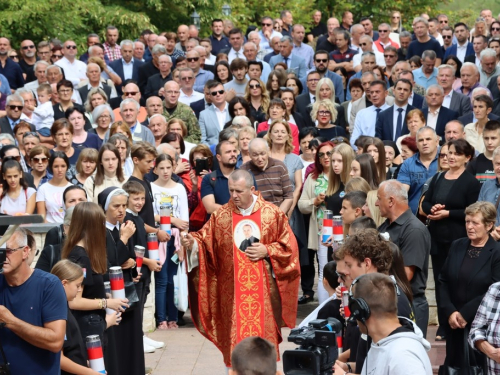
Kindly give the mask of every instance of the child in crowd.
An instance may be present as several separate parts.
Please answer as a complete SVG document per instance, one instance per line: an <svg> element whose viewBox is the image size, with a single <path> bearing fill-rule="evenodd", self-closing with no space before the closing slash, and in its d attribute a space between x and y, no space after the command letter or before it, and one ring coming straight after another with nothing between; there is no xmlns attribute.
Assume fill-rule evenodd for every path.
<svg viewBox="0 0 500 375"><path fill-rule="evenodd" d="M82 338L78 323L68 307L68 313L65 339L61 355L61 375L73 374L92 375L97 375L98 373L88 367L86 348ZM58 277L62 282L68 302L73 301L82 289L82 285L84 278L84 273L81 266L67 259L58 262L52 269L51 273ZM106 316L107 326L115 325L122 319L115 313Z"/></svg>
<svg viewBox="0 0 500 375"><path fill-rule="evenodd" d="M147 297L150 291L151 271L161 271L160 261L149 259L147 244L147 235L144 220L138 215L145 203L145 196L146 192L144 186L140 183L136 181L127 181L122 188L129 194L128 205L124 222L131 221L135 224L136 230L134 234L128 241L128 245L133 252L136 245L141 246L145 248L145 252L143 260L143 265L141 269L142 276L136 286L141 312L141 316L143 316L144 308ZM153 352L157 349L163 347L165 343L155 341L143 335L144 341L144 348L145 352Z"/></svg>
<svg viewBox="0 0 500 375"><path fill-rule="evenodd" d="M36 128L37 132L44 137L51 137L50 130L52 125L54 121L54 114L52 100L52 89L50 84L43 83L39 85L37 89L37 94L39 105L33 110L32 119L32 123Z"/></svg>
<svg viewBox="0 0 500 375"><path fill-rule="evenodd" d="M276 350L273 344L260 337L255 336L246 338L236 345L231 355L232 369L229 369L229 375L244 375L249 374L272 375L283 375L280 371L277 370L277 361Z"/></svg>
<svg viewBox="0 0 500 375"><path fill-rule="evenodd" d="M366 202L367 194L362 191L353 191L346 194L342 202L342 208L340 211L344 227L344 232L345 234L349 233L349 228L353 221L359 217L363 216L363 207Z"/></svg>

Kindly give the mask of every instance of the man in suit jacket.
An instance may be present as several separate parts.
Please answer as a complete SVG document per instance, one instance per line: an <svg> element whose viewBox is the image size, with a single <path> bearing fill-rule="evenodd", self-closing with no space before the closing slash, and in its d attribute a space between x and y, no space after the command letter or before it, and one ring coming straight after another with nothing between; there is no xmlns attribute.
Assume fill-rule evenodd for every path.
<svg viewBox="0 0 500 375"><path fill-rule="evenodd" d="M122 89L123 83L127 80L131 79L138 82L139 78L139 69L144 63L144 62L133 57L134 43L130 40L123 40L120 44L122 58L114 61L109 64L109 65L120 77L122 81L122 84L115 86L118 94L120 97L122 94Z"/></svg>
<svg viewBox="0 0 500 375"><path fill-rule="evenodd" d="M20 95L16 94L12 94L7 97L6 102L6 116L0 118L0 133L6 133L14 136L13 129L20 121L20 118L23 110L24 104L24 100ZM35 127L31 124L31 130L36 131Z"/></svg>
<svg viewBox="0 0 500 375"><path fill-rule="evenodd" d="M166 48L163 46L158 44L153 47L152 52L152 60L146 63L139 67L138 74L139 78L138 79L138 85L143 96L145 93L145 91L149 77L159 73L158 60L159 56L166 54Z"/></svg>
<svg viewBox="0 0 500 375"><path fill-rule="evenodd" d="M259 239L253 236L253 233L252 228L249 224L245 224L243 227L243 232L245 236L245 238L241 243L239 247L240 250L245 252L247 247L251 246L254 243L259 242Z"/></svg>
<svg viewBox="0 0 500 375"><path fill-rule="evenodd" d="M203 99L201 99L192 103L190 103L190 107L191 107L195 114L197 119L199 120L200 113L204 110L208 108L211 104L212 103L208 102L204 97ZM210 96L210 94L207 95Z"/></svg>
<svg viewBox="0 0 500 375"><path fill-rule="evenodd" d="M492 96L494 99L492 112L489 115L494 114L498 116L500 116L500 91L498 87L498 82L500 82L500 75L499 75L492 77L489 82L487 87L490 91ZM490 115L488 117L491 119Z"/></svg>
<svg viewBox="0 0 500 375"><path fill-rule="evenodd" d="M284 36L280 42L281 49L281 53L271 58L269 64L273 70L276 63L283 62L287 65L288 69L294 71L299 79L302 80L306 75L307 69L305 60L301 57L293 54L292 52L293 48L293 43L292 38L288 36Z"/></svg>
<svg viewBox="0 0 500 375"><path fill-rule="evenodd" d="M485 36L479 35L481 36L478 36L474 37L473 43L473 47L474 53L465 57L464 62L470 62L476 64L479 68L480 64L480 55L483 50L487 48L488 42L488 38Z"/></svg>
<svg viewBox="0 0 500 375"><path fill-rule="evenodd" d="M474 55L474 51L473 44L469 42L469 31L467 26L464 22L460 22L455 24L454 29L454 33L457 39L458 44L452 44L445 52L443 62L446 62L447 58L451 55L456 56L462 63L465 62L465 57L470 55ZM460 46L460 51L458 50L458 46Z"/></svg>
<svg viewBox="0 0 500 375"><path fill-rule="evenodd" d="M375 126L375 136L382 140L387 140L396 141L401 136L409 133L406 120L407 113L415 108L408 104L408 99L412 91L412 85L410 81L404 78L401 78L396 81L394 88L395 101L393 106L381 112L380 113Z"/></svg>
<svg viewBox="0 0 500 375"><path fill-rule="evenodd" d="M207 84L207 89L210 93L212 102L212 105L200 113L199 122L201 133L201 143L208 145L216 145L219 141L219 132L223 129L225 124L231 119L228 110L229 105L226 101L226 94L223 85L216 81L212 81ZM218 113L224 113L225 117L220 120L219 119Z"/></svg>
<svg viewBox="0 0 500 375"><path fill-rule="evenodd" d="M445 127L448 122L458 118L458 113L442 106L444 98L444 91L440 85L431 85L426 91L426 100L428 107L424 108L422 111L426 120L426 125L434 128L437 134L443 139L445 134Z"/></svg>
<svg viewBox="0 0 500 375"><path fill-rule="evenodd" d="M112 96L116 97L116 92L112 95L112 88L108 84L101 82L101 72L100 68L97 64L93 63L89 63L87 66L87 72L86 72L88 79L88 84L81 87L77 89L79 93L83 103L85 103L87 99L88 93L92 88L101 88L106 94L109 100Z"/></svg>
<svg viewBox="0 0 500 375"><path fill-rule="evenodd" d="M321 77L319 72L312 70L307 75L306 80L306 84L308 91L296 97L295 101L296 103L296 112L299 112L305 121L308 125L306 126L315 126L310 115L311 111L311 103L314 103L316 99L315 96L317 84Z"/></svg>

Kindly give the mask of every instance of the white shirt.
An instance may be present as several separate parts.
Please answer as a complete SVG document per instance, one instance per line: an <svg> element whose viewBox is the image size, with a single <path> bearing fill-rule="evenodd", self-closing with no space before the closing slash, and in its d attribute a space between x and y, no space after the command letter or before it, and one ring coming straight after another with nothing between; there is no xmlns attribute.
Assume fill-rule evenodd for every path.
<svg viewBox="0 0 500 375"><path fill-rule="evenodd" d="M459 46L461 45L457 44L457 57L463 64L466 55L467 45L468 47L468 42L467 42L463 44L465 45Z"/></svg>
<svg viewBox="0 0 500 375"><path fill-rule="evenodd" d="M315 102L315 95L314 95L309 92L310 100L310 101L313 105Z"/></svg>
<svg viewBox="0 0 500 375"><path fill-rule="evenodd" d="M439 115L440 108L434 112L431 112L430 108L428 108L428 113L427 117L426 126L432 127L436 131L437 119Z"/></svg>
<svg viewBox="0 0 500 375"><path fill-rule="evenodd" d="M356 150L355 142L359 136L364 135L374 137L375 135L375 128L377 117L377 107L372 105L359 111L356 116L351 138L351 143L352 147ZM381 111L382 111L390 107L385 103L380 107Z"/></svg>
<svg viewBox="0 0 500 375"><path fill-rule="evenodd" d="M215 105L213 105L221 131L222 131L226 122L226 119L228 111L228 105L226 102L223 110L219 110Z"/></svg>
<svg viewBox="0 0 500 375"><path fill-rule="evenodd" d="M384 57L383 53L382 53L377 50L378 51L373 51L375 54L376 60L376 64L379 66L384 67L386 66ZM360 65L361 63L362 51L358 52L360 53L354 55L353 58L353 68Z"/></svg>
<svg viewBox="0 0 500 375"><path fill-rule="evenodd" d="M237 52L232 48L231 48L228 55L228 62L229 64L236 58L244 59L246 62L246 58L244 54L243 53L243 48L242 48ZM236 55L238 52L238 56Z"/></svg>
<svg viewBox="0 0 500 375"><path fill-rule="evenodd" d="M414 93L413 91L412 91L408 99L408 104L413 105Z"/></svg>
<svg viewBox="0 0 500 375"><path fill-rule="evenodd" d="M395 104L394 103L393 123L393 137L396 137L397 123L397 121L399 114L398 108L402 108L404 110L401 112L402 118L402 129L403 129L406 116L407 112L407 108L408 104L402 107L400 107ZM392 139L395 140L397 139Z"/></svg>
<svg viewBox="0 0 500 375"><path fill-rule="evenodd" d="M122 57L122 64L123 68L124 80L131 79L132 79L133 71L133 63L134 59L132 59L128 64Z"/></svg>
<svg viewBox="0 0 500 375"><path fill-rule="evenodd" d="M63 57L54 64L57 65L63 69L65 77L67 80L71 81L75 89L77 88L81 80L87 79L86 73L87 65L80 60L76 59L72 63L65 57Z"/></svg>
<svg viewBox="0 0 500 375"><path fill-rule="evenodd" d="M206 62L210 63L210 65L215 65L216 61L216 56L215 56L212 54L211 54L207 57L206 58Z"/></svg>
<svg viewBox="0 0 500 375"><path fill-rule="evenodd" d="M449 94L445 95L444 98L442 105L443 107L448 108L450 107L451 103L451 101L454 90L450 90Z"/></svg>
<svg viewBox="0 0 500 375"><path fill-rule="evenodd" d="M180 91L179 102L183 103L184 104L189 105L194 102L200 100L204 98L204 94L201 93L194 90L193 91L191 95L189 96L182 91L182 88Z"/></svg>

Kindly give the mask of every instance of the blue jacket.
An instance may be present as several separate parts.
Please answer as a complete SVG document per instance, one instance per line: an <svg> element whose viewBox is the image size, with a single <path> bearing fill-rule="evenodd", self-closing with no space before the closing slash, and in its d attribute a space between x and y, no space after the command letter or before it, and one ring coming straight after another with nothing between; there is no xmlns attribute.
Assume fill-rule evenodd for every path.
<svg viewBox="0 0 500 375"><path fill-rule="evenodd" d="M199 118L199 124L201 132L201 143L208 145L216 144L218 143L219 135L221 128L219 124L215 110L215 106L213 105L206 109L201 112ZM227 111L225 123L226 123L232 119Z"/></svg>

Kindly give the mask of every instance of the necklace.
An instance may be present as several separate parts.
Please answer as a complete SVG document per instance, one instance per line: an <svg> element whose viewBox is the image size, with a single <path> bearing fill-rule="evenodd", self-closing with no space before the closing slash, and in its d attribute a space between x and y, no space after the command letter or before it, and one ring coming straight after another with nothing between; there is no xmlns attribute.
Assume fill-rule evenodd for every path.
<svg viewBox="0 0 500 375"><path fill-rule="evenodd" d="M470 245L467 251L467 254L469 258L473 259L477 259L481 253L482 247L477 247Z"/></svg>

